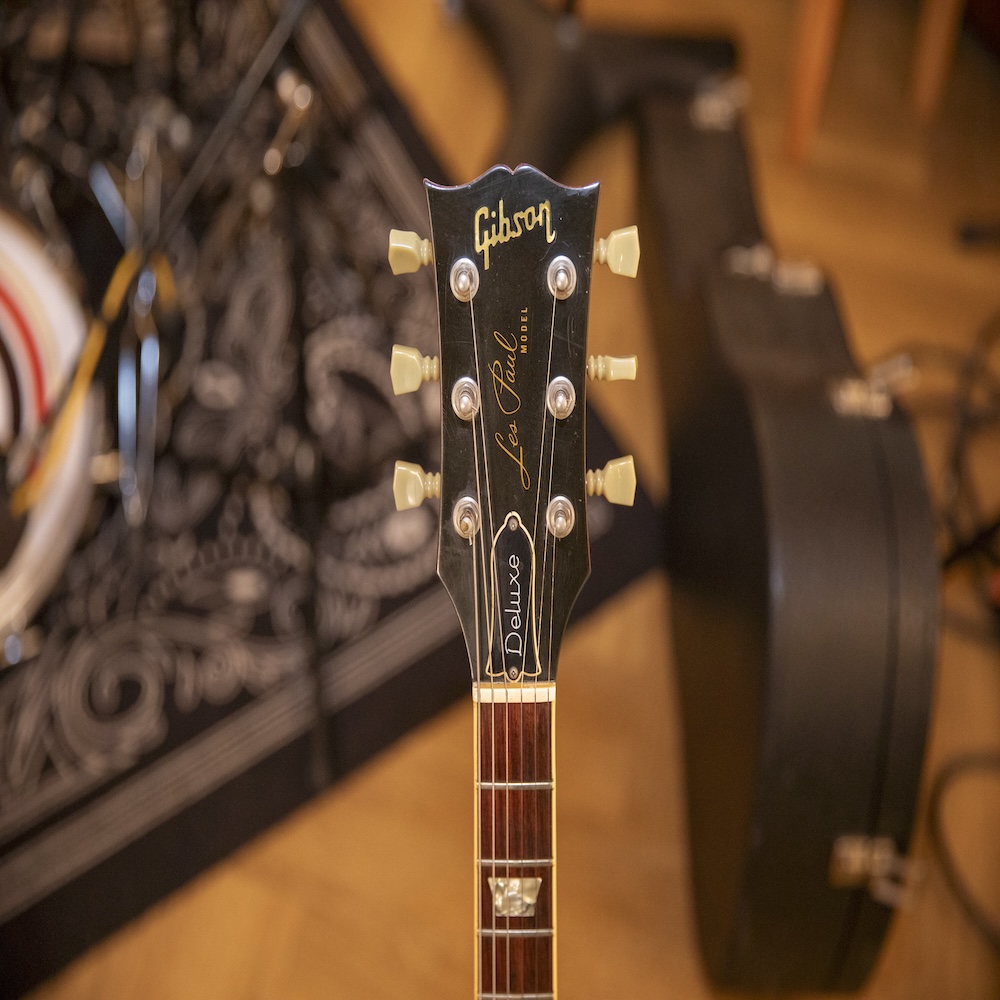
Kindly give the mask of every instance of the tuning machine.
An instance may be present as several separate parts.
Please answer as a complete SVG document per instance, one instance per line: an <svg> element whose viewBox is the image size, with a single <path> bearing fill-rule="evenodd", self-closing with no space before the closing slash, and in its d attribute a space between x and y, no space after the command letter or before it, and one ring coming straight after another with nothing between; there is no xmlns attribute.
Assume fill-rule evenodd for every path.
<svg viewBox="0 0 1000 1000"><path fill-rule="evenodd" d="M598 495L615 504L633 506L636 487L636 477L632 455L610 460L601 470L587 470L586 483L588 496ZM594 261L607 266L613 273L633 277L637 274L640 252L637 226L613 230L607 237L598 239L594 247ZM590 381L604 381L635 380L637 371L637 356L618 357L598 355L588 357L587 372Z"/></svg>
<svg viewBox="0 0 1000 1000"><path fill-rule="evenodd" d="M586 490L588 496L603 496L608 502L618 505L633 506L636 488L636 477L633 458L629 455L611 460L601 470L588 470L586 474Z"/></svg>
<svg viewBox="0 0 1000 1000"><path fill-rule="evenodd" d="M592 381L615 381L624 380L635 381L637 372L637 359L635 355L620 357L601 355L589 357L587 363L587 376Z"/></svg>
<svg viewBox="0 0 1000 1000"><path fill-rule="evenodd" d="M606 238L599 238L595 243L593 257L595 262L606 265L613 273L632 277L636 277L640 255L640 249L637 226L634 225L612 231Z"/></svg>
<svg viewBox="0 0 1000 1000"><path fill-rule="evenodd" d="M433 260L433 252L430 240L420 237L416 232L391 229L389 234L388 253L388 262L394 275L417 272L421 266L429 266Z"/></svg>
<svg viewBox="0 0 1000 1000"><path fill-rule="evenodd" d="M396 461L393 479L393 493L397 510L401 511L418 507L426 499L440 497L441 485L441 473L428 473L418 464L401 461Z"/></svg>
<svg viewBox="0 0 1000 1000"><path fill-rule="evenodd" d="M390 366L390 378L394 394L399 395L416 391L424 381L437 381L440 375L438 356L425 356L415 349L400 345L393 345Z"/></svg>
<svg viewBox="0 0 1000 1000"><path fill-rule="evenodd" d="M609 461L601 470L588 470L586 476L587 496L603 496L611 503L632 507L636 488L636 478L633 459L630 455ZM588 358L587 372L589 380L615 381L636 379L637 361L636 356L618 357L599 355Z"/></svg>

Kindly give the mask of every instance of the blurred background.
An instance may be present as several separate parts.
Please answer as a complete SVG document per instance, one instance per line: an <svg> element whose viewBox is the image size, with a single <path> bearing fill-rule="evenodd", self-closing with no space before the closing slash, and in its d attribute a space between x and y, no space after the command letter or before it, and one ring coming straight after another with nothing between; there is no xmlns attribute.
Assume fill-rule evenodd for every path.
<svg viewBox="0 0 1000 1000"><path fill-rule="evenodd" d="M963 754L989 752L995 763L963 770L940 797L941 825L960 877L993 930L1000 919L1000 772L1000 586L991 525L1000 509L995 358L1000 306L1000 85L995 4L971 24L956 5L908 0L754 0L578 0L572 11L582 32L732 38L746 89L737 101L758 212L778 258L817 262L835 291L847 340L860 372L904 352L917 368L891 387L913 417L942 560L940 634L911 853L917 871L860 995L871 998L1000 996L1000 956L958 901L931 842L927 807L933 781ZM456 997L469 995L473 958L471 706L460 696L465 667L452 642L445 680L431 670L325 732L299 731L298 778L273 813L265 810L227 839L193 819L173 827L155 864L227 855L208 868L176 862L187 884L159 900L154 888L125 906L143 913L93 946L29 995L40 998L180 997ZM686 820L688 795L668 572L660 563L658 518L615 516L623 546L595 563L595 573L627 561L629 582L570 628L560 659L558 730L559 979L564 997L716 996L699 954ZM199 257L170 252L188 338L199 310L226 333L227 350L187 377L183 354L169 363L207 414L232 385L250 345L239 342L240 315L226 321L229 283L259 264L264 297L295 293L273 284L275 268L295 263L313 273L330 256L366 284L313 285L303 331L343 320L324 312L324 294L378 303L379 333L359 335L368 350L336 362L337 343L304 338L299 353L331 371L378 383L374 359L393 337L432 347L434 310L377 269L387 224L416 229L406 197L370 199L352 153L359 111L347 102L329 127L314 117L291 136L323 154L306 158L313 171L335 170L337 192L310 175L299 203L294 157L280 163L277 197L293 204L287 232L267 235L269 190L238 162L256 133L238 128L224 183L212 178L185 207L194 221L175 226L207 239ZM394 448L435 459L434 409L406 403L383 418L393 432L351 435L337 386L311 384L303 403L282 385L272 388L283 418L238 444L215 489L197 441L226 441L231 428L176 405L175 430L190 424L187 465L170 481L177 525L186 504L221 502L219 537L261 498L242 481L270 483L271 523L285 524L288 503L318 523L297 526L273 584L287 584L287 617L270 608L271 674L246 681L245 702L300 661L282 641L303 629L295 560L304 539L344 567L353 551L329 526L326 487L334 479L346 498L386 483L383 468ZM424 0L342 0L342 9L427 146L410 152L418 169L435 160L452 182L468 181L486 169L515 128L506 84L487 44L459 8ZM636 383L592 386L589 401L623 452L634 454L640 487L658 509L669 497L666 348L648 292L665 274L642 265L635 283L594 271L588 339L593 353L639 355ZM598 232L635 223L649 244L636 116L630 110L576 148L558 176L566 184L601 182ZM350 646L402 604L403 589L364 605L347 576L316 613L320 654ZM203 82L182 92L209 118L236 92L241 75L224 76L226 32L199 51ZM7 687L0 724L7 757L0 816L17 801L19 706L30 701L30 684ZM344 86L345 63L368 66L355 47L333 48L317 21L304 20L297 44ZM311 426L323 474L294 476L296 446L258 447L279 426ZM219 579L172 576L174 587L207 603L256 584L227 565ZM914 87L923 29L941 39L940 97ZM282 103L272 72L267 115L254 105L259 131L279 141L295 99ZM414 591L433 560L427 525L409 524ZM36 939L42 924L0 937L0 953L60 952ZM333 245L315 230L298 246L289 236L318 209L333 212ZM127 876L89 894L80 912L114 911ZM318 774L310 740L339 740L331 774ZM247 30L247 66L275 20L258 12ZM186 271L215 268L197 304L185 298ZM337 662L319 680L321 703L339 705L336 684ZM175 609L176 596L159 590L139 607L143 614ZM430 604L420 614L440 625L442 643L455 637L446 613ZM57 916L52 932L89 944L92 935ZM166 551L172 522L160 518L163 566L189 565ZM10 48L3 70L8 104L19 84ZM130 534L108 541L111 562L128 560ZM267 357L270 368L303 366L276 345ZM144 643L139 630L107 637L108 648ZM375 475L351 447L380 447ZM207 39L212 20L190 13L191 24ZM163 203L181 188L167 166ZM415 657L432 655L435 642L417 636ZM8 861L29 839L14 827ZM423 697L422 677L438 678L438 695ZM73 653L67 611L60 656ZM240 206L224 219L213 213L225 198ZM233 793L252 800L258 790L251 779ZM315 83L309 99L322 103L330 92ZM938 25L927 23L930 7L946 8ZM122 246L98 272L109 278ZM118 386L122 369L97 373ZM89 289L90 309L100 313L100 295Z"/></svg>

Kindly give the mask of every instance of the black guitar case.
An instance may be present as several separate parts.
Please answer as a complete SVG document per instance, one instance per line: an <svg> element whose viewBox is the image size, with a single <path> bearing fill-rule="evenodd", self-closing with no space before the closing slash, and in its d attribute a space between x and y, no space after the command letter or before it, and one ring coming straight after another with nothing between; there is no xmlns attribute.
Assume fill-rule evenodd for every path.
<svg viewBox="0 0 1000 1000"><path fill-rule="evenodd" d="M859 378L830 288L816 269L776 263L757 214L738 116L722 91L689 101L650 98L641 110L643 266L661 346L669 425L670 493L667 532L675 660L683 710L691 851L699 936L709 974L721 986L756 989L854 989L862 983L875 960L894 906L905 893L906 854L918 791L935 659L938 580L932 516L916 442L908 419L880 387Z"/></svg>

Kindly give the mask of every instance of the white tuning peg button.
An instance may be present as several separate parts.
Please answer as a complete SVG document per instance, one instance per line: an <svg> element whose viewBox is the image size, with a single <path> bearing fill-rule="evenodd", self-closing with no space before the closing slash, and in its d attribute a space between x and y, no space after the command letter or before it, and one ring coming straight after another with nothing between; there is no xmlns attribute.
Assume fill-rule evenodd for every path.
<svg viewBox="0 0 1000 1000"><path fill-rule="evenodd" d="M393 229L389 233L388 254L388 261L394 275L417 272L421 266L429 265L434 260L430 239L421 239L416 232Z"/></svg>
<svg viewBox="0 0 1000 1000"><path fill-rule="evenodd" d="M416 391L424 381L437 381L439 377L439 357L422 356L416 349L400 345L393 345L391 357L390 376L394 394L399 395Z"/></svg>
<svg viewBox="0 0 1000 1000"><path fill-rule="evenodd" d="M594 260L609 267L612 273L636 277L640 254L640 249L637 226L633 226L614 230L605 238L598 238L594 248Z"/></svg>
<svg viewBox="0 0 1000 1000"><path fill-rule="evenodd" d="M608 502L619 505L633 506L636 488L636 478L633 459L631 455L611 460L600 470L588 470L586 474L586 488L588 496L603 495Z"/></svg>
<svg viewBox="0 0 1000 1000"><path fill-rule="evenodd" d="M440 473L427 473L420 465L401 461L396 461L393 479L393 491L396 508L401 511L417 507L426 499L433 497L440 497L441 478Z"/></svg>
<svg viewBox="0 0 1000 1000"><path fill-rule="evenodd" d="M608 381L625 380L635 380L637 372L637 359L635 355L624 357L618 357L599 355L589 357L587 364L588 377L592 380L604 380Z"/></svg>

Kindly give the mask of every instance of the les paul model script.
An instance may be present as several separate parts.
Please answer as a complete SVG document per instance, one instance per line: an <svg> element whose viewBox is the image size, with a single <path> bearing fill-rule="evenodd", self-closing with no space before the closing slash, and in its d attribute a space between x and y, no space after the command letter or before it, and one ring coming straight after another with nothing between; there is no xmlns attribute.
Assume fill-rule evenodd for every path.
<svg viewBox="0 0 1000 1000"><path fill-rule="evenodd" d="M569 612L589 572L586 496L597 493L613 503L632 504L636 479L631 457L616 459L598 471L585 471L585 391L587 379L633 379L636 358L587 357L586 334L591 269L594 260L634 277L640 254L635 226L593 243L599 185L575 189L561 186L531 167L497 167L467 186L448 188L427 183L432 239L392 230L388 258L395 274L432 266L436 275L441 350L440 361L406 347L394 346L391 373L395 393L415 391L425 380L440 380L442 396L442 471L433 474L406 462L397 462L393 488L398 509L416 506L429 496L441 499L438 572L458 611L471 662L476 719L477 857L476 998L555 998L554 706L556 663Z"/></svg>

